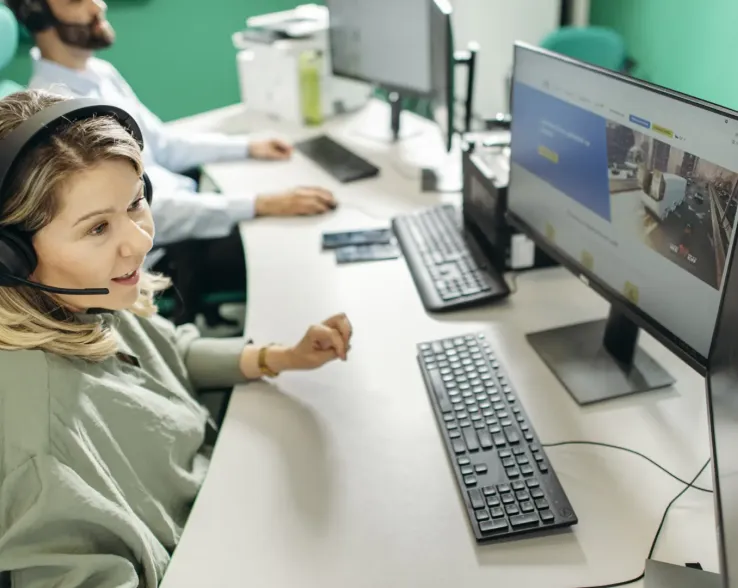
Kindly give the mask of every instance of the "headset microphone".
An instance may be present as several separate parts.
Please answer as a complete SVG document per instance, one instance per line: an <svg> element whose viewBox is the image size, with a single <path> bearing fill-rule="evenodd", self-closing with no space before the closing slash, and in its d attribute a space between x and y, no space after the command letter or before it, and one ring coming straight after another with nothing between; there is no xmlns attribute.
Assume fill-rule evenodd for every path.
<svg viewBox="0 0 738 588"><path fill-rule="evenodd" d="M49 293L65 295L104 295L109 294L109 289L103 288L72 289L49 286L36 282L28 280L15 276L5 276L20 284L25 285Z"/></svg>

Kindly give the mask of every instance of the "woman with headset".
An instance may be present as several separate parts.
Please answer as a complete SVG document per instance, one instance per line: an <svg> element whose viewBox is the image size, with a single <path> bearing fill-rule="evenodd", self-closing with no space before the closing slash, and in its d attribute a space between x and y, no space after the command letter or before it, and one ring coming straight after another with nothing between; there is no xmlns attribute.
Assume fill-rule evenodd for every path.
<svg viewBox="0 0 738 588"><path fill-rule="evenodd" d="M213 424L196 398L196 390L228 386L288 370L316 368L336 358L346 360L352 329L345 315L337 315L308 329L302 340L292 347L255 345L236 339L204 339L191 324L176 328L156 315L152 296L167 286L166 278L145 273L140 267L153 242L154 228L149 206L153 195L141 161L142 136L134 121L122 110L83 99L67 100L47 93L27 91L0 100L0 570L16 587L153 587L159 584L205 475L209 456L206 433Z"/></svg>

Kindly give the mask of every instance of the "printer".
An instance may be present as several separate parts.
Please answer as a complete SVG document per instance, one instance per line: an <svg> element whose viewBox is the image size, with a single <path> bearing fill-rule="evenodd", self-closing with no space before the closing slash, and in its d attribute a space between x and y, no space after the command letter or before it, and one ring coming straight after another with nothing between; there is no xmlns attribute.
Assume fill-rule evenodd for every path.
<svg viewBox="0 0 738 588"><path fill-rule="evenodd" d="M330 55L329 32L329 13L326 7L307 3L290 10L261 15L247 19L245 29L234 34L232 40L237 52L236 58L241 98L250 110L260 112L278 119L298 123L305 122L305 104L312 100L313 118L326 119L341 113L358 110L365 105L374 90L368 83L333 76ZM311 67L312 75L307 79L305 67ZM306 78L311 84L306 91Z"/></svg>

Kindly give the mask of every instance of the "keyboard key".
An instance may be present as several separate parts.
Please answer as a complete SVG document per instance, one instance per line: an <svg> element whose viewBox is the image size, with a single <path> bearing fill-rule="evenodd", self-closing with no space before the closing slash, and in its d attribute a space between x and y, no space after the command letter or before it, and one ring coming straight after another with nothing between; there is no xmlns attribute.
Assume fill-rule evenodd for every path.
<svg viewBox="0 0 738 588"><path fill-rule="evenodd" d="M489 513L485 510L478 510L476 511L475 512L475 516L478 521L484 521L489 519L490 517Z"/></svg>
<svg viewBox="0 0 738 588"><path fill-rule="evenodd" d="M460 455L458 454L462 454L466 452L466 447L464 443L461 439L453 439L452 442L452 446L455 454Z"/></svg>
<svg viewBox="0 0 738 588"><path fill-rule="evenodd" d="M495 519L504 517L505 515L504 510L501 508L491 508L490 511L491 516Z"/></svg>
<svg viewBox="0 0 738 588"><path fill-rule="evenodd" d="M496 494L497 492L495 488L491 486L487 486L483 488L482 487L482 491L485 496L492 496Z"/></svg>
<svg viewBox="0 0 738 588"><path fill-rule="evenodd" d="M544 492L539 488L533 488L530 492L531 497L534 499L539 499L544 497ZM528 482L532 481L534 480L528 480L530 481Z"/></svg>
<svg viewBox="0 0 738 588"><path fill-rule="evenodd" d="M508 522L504 519L499 519L497 520L490 520L481 522L479 526L480 530L483 534L490 534L502 532L508 530Z"/></svg>
<svg viewBox="0 0 738 588"><path fill-rule="evenodd" d="M516 499L520 502L527 501L531 498L527 491L523 490L524 491L517 491L515 494Z"/></svg>
<svg viewBox="0 0 738 588"><path fill-rule="evenodd" d="M534 460L537 462L543 462L544 460L544 458L542 454L538 452L534 452L533 455Z"/></svg>
<svg viewBox="0 0 738 588"><path fill-rule="evenodd" d="M448 435L450 439L456 439L461 437L461 433L458 430L448 431Z"/></svg>
<svg viewBox="0 0 738 588"><path fill-rule="evenodd" d="M465 476L474 474L474 469L471 465L467 465L460 468L460 470L461 474Z"/></svg>
<svg viewBox="0 0 738 588"><path fill-rule="evenodd" d="M469 465L471 462L470 458L466 457L459 457L461 458L457 458L457 464L461 466Z"/></svg>
<svg viewBox="0 0 738 588"><path fill-rule="evenodd" d="M506 458L501 460L503 467L508 468L515 466L515 462L514 458L510 457L511 458Z"/></svg>
<svg viewBox="0 0 738 588"><path fill-rule="evenodd" d="M548 471L548 466L544 463L539 463L539 471L542 473L547 473Z"/></svg>
<svg viewBox="0 0 738 588"><path fill-rule="evenodd" d="M463 419L459 421L459 426L463 428L466 428L471 427L471 421L467 419Z"/></svg>
<svg viewBox="0 0 738 588"><path fill-rule="evenodd" d="M432 369L427 372L429 376L431 387L437 399L439 408L443 412L450 412L452 409L451 404L445 390L445 388L439 369Z"/></svg>
<svg viewBox="0 0 738 588"><path fill-rule="evenodd" d="M507 475L509 479L515 479L520 477L521 473L519 469L515 467L506 470Z"/></svg>
<svg viewBox="0 0 738 588"><path fill-rule="evenodd" d="M518 506L516 505L518 504L510 504L505 507L506 514L509 516L517 515L520 511Z"/></svg>
<svg viewBox="0 0 738 588"><path fill-rule="evenodd" d="M520 467L520 471L523 476L529 476L534 474L534 472L533 468L529 465L525 464Z"/></svg>
<svg viewBox="0 0 738 588"><path fill-rule="evenodd" d="M511 489L509 485L505 484L501 484L497 486L497 489L498 493L503 494L512 492L511 491Z"/></svg>
<svg viewBox="0 0 738 588"><path fill-rule="evenodd" d="M467 447L470 452L475 452L479 450L480 446L478 441L477 436L475 431L471 429L465 428L463 431L463 436Z"/></svg>
<svg viewBox="0 0 738 588"><path fill-rule="evenodd" d="M513 495L508 493L509 494L502 494L501 497L502 503L506 505L512 504L516 501L515 500Z"/></svg>
<svg viewBox="0 0 738 588"><path fill-rule="evenodd" d="M474 423L474 428L478 430L486 429L486 427L485 423L484 423L480 421Z"/></svg>
<svg viewBox="0 0 738 588"><path fill-rule="evenodd" d="M521 455L525 453L525 448L519 445L516 445L512 450L513 454L517 456L517 455Z"/></svg>
<svg viewBox="0 0 738 588"><path fill-rule="evenodd" d="M512 456L512 452L507 449L503 449L498 452L498 456L503 459L508 458Z"/></svg>
<svg viewBox="0 0 738 588"><path fill-rule="evenodd" d="M499 433L495 433L494 435L493 433L493 441L496 447L501 447L505 445L506 441L505 437L503 434Z"/></svg>
<svg viewBox="0 0 738 588"><path fill-rule="evenodd" d="M483 474L487 473L488 469L487 465L485 464L478 464L475 466L475 470L477 474Z"/></svg>
<svg viewBox="0 0 738 588"><path fill-rule="evenodd" d="M539 519L537 514L532 513L528 513L510 517L510 523L513 528L517 529L535 527L539 525Z"/></svg>
<svg viewBox="0 0 738 588"><path fill-rule="evenodd" d="M480 445L484 449L489 449L493 447L493 442L491 434L485 430L480 430L477 432Z"/></svg>
<svg viewBox="0 0 738 588"><path fill-rule="evenodd" d="M464 482L466 486L475 486L477 483L477 479L475 476L471 475L472 476L467 476L464 478Z"/></svg>
<svg viewBox="0 0 738 588"><path fill-rule="evenodd" d="M521 502L520 504L520 508L521 512L526 513L530 513L535 511L535 508L532 502L527 501L525 502Z"/></svg>
<svg viewBox="0 0 738 588"><path fill-rule="evenodd" d="M454 430L458 428L458 425L454 422L450 422L446 424L446 429L450 431L450 430Z"/></svg>
<svg viewBox="0 0 738 588"><path fill-rule="evenodd" d="M538 480L536 479L530 479L526 481L526 485L530 488L538 488L540 484Z"/></svg>
<svg viewBox="0 0 738 588"><path fill-rule="evenodd" d="M518 492L524 490L525 490L526 486L524 485L526 484L521 481L516 481L511 484L512 490Z"/></svg>
<svg viewBox="0 0 738 588"><path fill-rule="evenodd" d="M528 457L524 455L520 455L516 458L517 460L518 465L524 465L529 463Z"/></svg>
<svg viewBox="0 0 738 588"><path fill-rule="evenodd" d="M473 489L468 491L468 495L473 509L477 510L485 508L485 502L479 489Z"/></svg>
<svg viewBox="0 0 738 588"><path fill-rule="evenodd" d="M539 499L535 501L535 505L538 510L547 510L549 507L548 503L544 497L543 499Z"/></svg>
<svg viewBox="0 0 738 588"><path fill-rule="evenodd" d="M542 511L539 513L541 520L545 523L550 523L554 522L555 518L553 514L550 510L545 510L547 511Z"/></svg>
<svg viewBox="0 0 738 588"><path fill-rule="evenodd" d="M486 502L489 507L499 507L501 503L500 499L496 496L491 496L487 497Z"/></svg>

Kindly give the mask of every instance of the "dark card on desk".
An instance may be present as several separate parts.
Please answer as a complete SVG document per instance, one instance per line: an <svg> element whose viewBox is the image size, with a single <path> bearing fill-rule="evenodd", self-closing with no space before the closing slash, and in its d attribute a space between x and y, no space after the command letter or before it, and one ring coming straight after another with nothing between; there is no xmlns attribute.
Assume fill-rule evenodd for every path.
<svg viewBox="0 0 738 588"><path fill-rule="evenodd" d="M393 234L391 229L387 228L382 228L378 229L360 230L324 233L322 237L322 246L324 250L340 248L349 246L379 244L388 244L392 240Z"/></svg>
<svg viewBox="0 0 738 588"><path fill-rule="evenodd" d="M374 244L349 246L336 249L336 262L339 264L373 261L396 259L400 256L400 251L398 246L394 243L388 243L384 244Z"/></svg>

